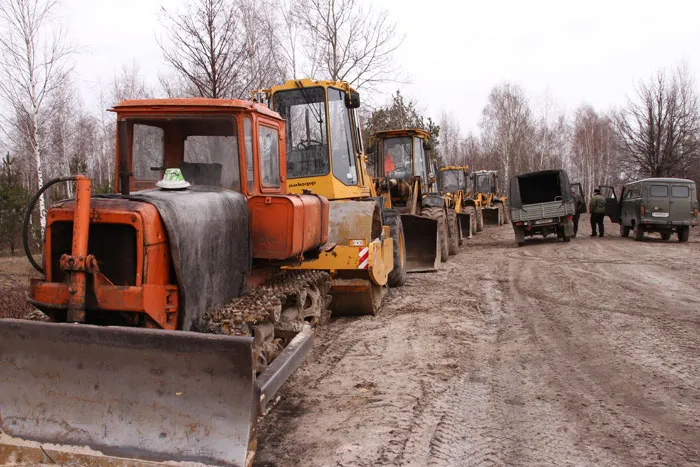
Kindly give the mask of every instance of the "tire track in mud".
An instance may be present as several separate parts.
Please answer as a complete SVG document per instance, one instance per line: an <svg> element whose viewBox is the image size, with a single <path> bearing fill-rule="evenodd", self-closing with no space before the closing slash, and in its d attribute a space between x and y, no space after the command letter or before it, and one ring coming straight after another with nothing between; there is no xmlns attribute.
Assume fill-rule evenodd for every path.
<svg viewBox="0 0 700 467"><path fill-rule="evenodd" d="M347 466L398 465L477 466L700 465L700 392L700 360L700 318L695 311L698 271L685 271L700 260L700 241L677 245L614 238L592 239L583 236L570 242L533 242L517 249L510 228L489 228L471 240L435 274L409 275L409 286L391 291L380 316L336 319L321 333L307 364L294 375L282 393L282 403L263 421L257 465L330 465Z"/></svg>

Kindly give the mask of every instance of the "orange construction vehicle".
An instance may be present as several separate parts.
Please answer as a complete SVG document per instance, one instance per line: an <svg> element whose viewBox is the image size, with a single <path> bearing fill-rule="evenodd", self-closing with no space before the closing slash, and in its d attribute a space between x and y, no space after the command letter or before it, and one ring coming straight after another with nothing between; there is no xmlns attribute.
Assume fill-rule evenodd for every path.
<svg viewBox="0 0 700 467"><path fill-rule="evenodd" d="M0 464L13 461L93 464L134 465L144 460L196 462L218 465L250 465L256 448L256 419L289 375L297 368L312 343L313 327L328 311L330 274L313 270L291 270L330 252L334 245L328 245L329 201L322 196L286 193L285 120L265 106L248 101L204 99L126 100L115 107L117 124L116 194L91 195L91 180L82 176L55 179L43 187L32 203L51 185L67 181L76 183L75 199L60 201L49 209L41 262L27 255L43 277L31 281L29 301L45 313L50 322L0 319Z"/></svg>

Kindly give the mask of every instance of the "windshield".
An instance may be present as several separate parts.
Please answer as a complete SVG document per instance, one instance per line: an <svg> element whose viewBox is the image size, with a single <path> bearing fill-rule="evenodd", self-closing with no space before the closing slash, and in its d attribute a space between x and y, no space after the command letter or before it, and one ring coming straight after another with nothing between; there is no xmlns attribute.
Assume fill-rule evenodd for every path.
<svg viewBox="0 0 700 467"><path fill-rule="evenodd" d="M455 193L460 189L459 182L459 172L456 170L443 170L442 173L442 181L443 191L451 193Z"/></svg>
<svg viewBox="0 0 700 467"><path fill-rule="evenodd" d="M475 177L474 187L476 192L485 193L491 193L490 174L477 174Z"/></svg>
<svg viewBox="0 0 700 467"><path fill-rule="evenodd" d="M425 155L423 145L423 140L415 136L413 139L414 144L413 147L415 158L415 175L420 177L424 187L427 187L427 164L425 159Z"/></svg>
<svg viewBox="0 0 700 467"><path fill-rule="evenodd" d="M407 180L413 175L412 160L412 141L410 137L397 137L385 139L383 143L384 165L386 177L402 180Z"/></svg>
<svg viewBox="0 0 700 467"><path fill-rule="evenodd" d="M180 168L185 179L193 185L202 185L215 186L237 191L241 191L241 183L237 131L235 118L213 116L211 117L187 117L164 119L148 119L132 120L132 172L136 181L156 181L162 178L164 168ZM179 151L174 145L165 146L164 141L179 141L183 141Z"/></svg>
<svg viewBox="0 0 700 467"><path fill-rule="evenodd" d="M274 96L274 109L286 120L287 164L287 178L295 178L325 175L329 173L330 167L327 133L327 121L324 90L321 86L277 92Z"/></svg>

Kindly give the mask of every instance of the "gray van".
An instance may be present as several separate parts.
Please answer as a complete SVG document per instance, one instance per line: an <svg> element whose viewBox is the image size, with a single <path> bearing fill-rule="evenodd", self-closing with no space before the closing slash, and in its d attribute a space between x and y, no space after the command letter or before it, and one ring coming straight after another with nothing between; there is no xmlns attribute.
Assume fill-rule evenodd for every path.
<svg viewBox="0 0 700 467"><path fill-rule="evenodd" d="M622 237L628 237L631 231L636 241L642 240L645 233L658 232L663 240L669 240L673 232L677 234L679 242L688 242L690 227L697 225L698 205L695 183L691 180L675 178L648 178L624 185L618 202L612 187L605 187L607 192L611 194L607 200L607 214L613 222L620 224L620 233Z"/></svg>

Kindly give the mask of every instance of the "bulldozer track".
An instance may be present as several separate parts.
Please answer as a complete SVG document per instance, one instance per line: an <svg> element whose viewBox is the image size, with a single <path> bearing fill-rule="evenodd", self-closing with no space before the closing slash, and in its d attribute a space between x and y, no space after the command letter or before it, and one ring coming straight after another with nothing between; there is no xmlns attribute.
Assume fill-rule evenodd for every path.
<svg viewBox="0 0 700 467"><path fill-rule="evenodd" d="M314 326L327 319L328 309L331 299L329 292L331 283L329 274L322 271L284 271L277 274L260 286L252 289L245 295L229 302L220 308L209 310L203 314L197 326L199 331L210 333L254 337L254 351L257 363L256 371L260 373L279 353L290 340L297 333L307 324Z"/></svg>

